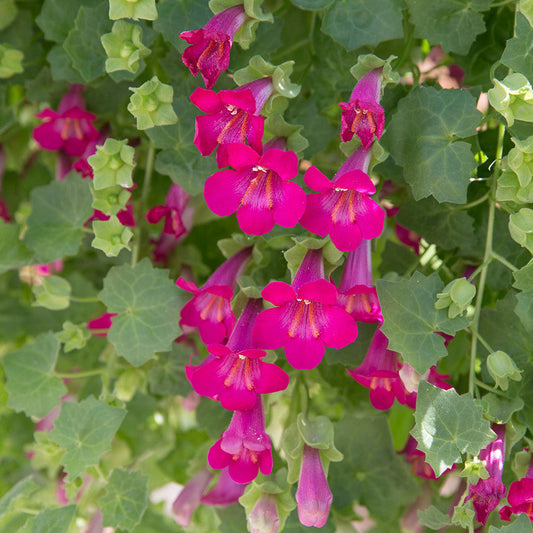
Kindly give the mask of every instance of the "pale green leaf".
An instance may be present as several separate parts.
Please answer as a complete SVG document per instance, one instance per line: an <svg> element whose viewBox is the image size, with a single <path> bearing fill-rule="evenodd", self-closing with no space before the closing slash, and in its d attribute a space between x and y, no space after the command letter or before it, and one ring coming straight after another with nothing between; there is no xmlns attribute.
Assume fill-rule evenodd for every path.
<svg viewBox="0 0 533 533"><path fill-rule="evenodd" d="M397 164L403 166L405 179L411 188L414 198L418 200L432 195L440 202L464 203L471 175L477 164L469 144L459 140L476 134L476 128L481 118L481 114L476 108L476 99L464 89L438 90L432 87L417 86L404 98L398 103L398 110L393 116L382 140L385 147L391 154Z"/></svg>
<svg viewBox="0 0 533 533"><path fill-rule="evenodd" d="M530 261L528 264L519 270L513 273L513 276L515 280L513 287L523 291L533 291L533 261Z"/></svg>
<svg viewBox="0 0 533 533"><path fill-rule="evenodd" d="M422 510L418 510L418 516L421 524L432 530L439 530L447 526L451 525L450 519L447 513L444 513L432 505L426 509Z"/></svg>
<svg viewBox="0 0 533 533"><path fill-rule="evenodd" d="M119 313L114 319L108 335L109 340L115 345L117 352L135 366L139 366L151 358L155 352L170 350L173 341L179 335L178 314L181 300L180 293L174 282L168 279L168 271L154 268L146 257L135 266L125 265L111 268L104 280L104 287L98 296L111 313Z"/></svg>
<svg viewBox="0 0 533 533"><path fill-rule="evenodd" d="M489 533L532 533L533 531L533 525L526 514L520 514L511 524L500 527L502 528L497 528L493 526L490 526Z"/></svg>
<svg viewBox="0 0 533 533"><path fill-rule="evenodd" d="M43 417L59 404L61 397L68 391L60 378L56 377L53 373L59 350L59 342L52 333L46 333L38 336L33 343L24 346L18 350L5 356L2 361L7 380L6 387L9 396L7 405L17 411L23 411L29 416Z"/></svg>
<svg viewBox="0 0 533 533"><path fill-rule="evenodd" d="M0 219L0 274L8 270L17 268L29 263L33 255L22 243L19 239L19 227L15 224L5 222Z"/></svg>
<svg viewBox="0 0 533 533"><path fill-rule="evenodd" d="M435 309L434 305L438 293L442 292L443 284L436 272L427 277L417 271L409 280L390 281L378 280L376 284L384 319L382 330L389 339L389 349L399 352L406 361L418 372L422 374L441 359L447 355L443 337L434 333L438 331L453 334L457 331L466 327L468 323L467 318L458 317L450 320L446 309Z"/></svg>
<svg viewBox="0 0 533 533"><path fill-rule="evenodd" d="M79 403L63 402L60 414L54 424L54 428L49 435L50 440L65 450L61 462L70 480L72 480L84 472L87 467L97 465L102 454L109 450L111 441L118 429L126 413L124 409L107 405L103 400L97 400L92 396Z"/></svg>
<svg viewBox="0 0 533 533"><path fill-rule="evenodd" d="M501 61L507 66L517 72L519 72L527 77L532 84L533 82L533 56L532 52L533 46L533 29L524 15L517 11L515 22L515 33L513 38L507 41L507 44L502 56Z"/></svg>
<svg viewBox="0 0 533 533"><path fill-rule="evenodd" d="M467 394L459 396L454 389L444 390L422 381L419 385L415 415L416 425L412 432L413 437L418 441L418 449L426 453L426 460L434 470L436 475L440 476L444 471L462 460L462 454L470 453L475 456L494 439L495 435L490 428L490 423L482 417L482 406L476 405L471 395Z"/></svg>
<svg viewBox="0 0 533 533"><path fill-rule="evenodd" d="M70 505L54 509L46 509L28 521L24 529L24 533L68 533L69 531L70 525L74 517L76 509L76 505Z"/></svg>

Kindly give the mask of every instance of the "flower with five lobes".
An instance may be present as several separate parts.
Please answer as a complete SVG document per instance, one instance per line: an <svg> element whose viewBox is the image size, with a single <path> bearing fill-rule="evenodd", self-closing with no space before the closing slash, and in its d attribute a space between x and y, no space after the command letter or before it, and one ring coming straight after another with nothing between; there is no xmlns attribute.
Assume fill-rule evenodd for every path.
<svg viewBox="0 0 533 533"><path fill-rule="evenodd" d="M221 72L226 71L229 65L230 52L235 34L248 18L244 9L244 5L240 4L231 7L219 13L210 19L202 29L182 32L179 37L191 45L184 50L182 57L182 61L190 70L194 77L200 72L207 89L211 89L216 82Z"/></svg>
<svg viewBox="0 0 533 533"><path fill-rule="evenodd" d="M313 369L320 363L325 353L325 346L337 349L345 347L356 339L358 331L356 323L346 311L337 305L337 290L334 284L324 279L324 273L321 250L309 250L306 255L296 275L292 286L280 281L273 282L266 286L262 293L263 298L277 306L259 313L253 331L253 338L255 345L267 349L277 349L283 347L289 364L297 369Z"/></svg>
<svg viewBox="0 0 533 533"><path fill-rule="evenodd" d="M526 513L529 519L533 522L533 460L531 460L525 476L519 480L511 483L507 497L507 500L509 504L501 508L499 512L501 520L510 521L513 514L517 515L519 514Z"/></svg>
<svg viewBox="0 0 533 533"><path fill-rule="evenodd" d="M259 471L265 475L271 474L273 464L270 438L265 432L263 401L260 397L252 409L244 411L235 411L228 429L223 433L221 438L210 449L208 455L208 464L215 469L222 469L228 467L228 471L232 480L238 483L248 483L257 477Z"/></svg>
<svg viewBox="0 0 533 533"><path fill-rule="evenodd" d="M338 105L342 108L341 121L341 140L344 142L350 141L355 133L360 138L363 149L367 149L374 142L374 136L379 140L382 134L384 126L384 111L379 103L381 90L382 68L377 68L364 75L355 86L351 95L349 102L342 102Z"/></svg>
<svg viewBox="0 0 533 533"><path fill-rule="evenodd" d="M197 393L215 400L219 400L224 408L230 410L248 410L255 406L258 394L277 392L287 388L289 381L289 376L276 365L260 361L266 354L265 350L254 349L251 336L253 324L257 315L262 309L262 299L250 299L244 309L235 326L226 346L219 344L211 344L206 347L210 356L198 367L186 366L186 375Z"/></svg>
<svg viewBox="0 0 533 533"><path fill-rule="evenodd" d="M375 185L363 169L367 170L370 153L359 148L345 162L331 181L315 167L310 167L305 174L305 182L307 186L320 194L308 194L306 210L300 221L300 225L311 232L323 237L329 234L334 245L341 251L353 251L358 247L362 239L372 239L378 237L383 230L385 218L385 212L377 203L367 196L376 193Z"/></svg>
<svg viewBox="0 0 533 533"><path fill-rule="evenodd" d="M44 150L55 151L64 150L66 154L72 157L79 157L83 155L88 144L99 137L99 133L92 123L97 119L95 115L86 111L84 102L81 95L84 88L81 84L71 84L69 92L62 97L57 112L48 107L35 116L44 120L44 123L36 127L33 131L33 138Z"/></svg>
<svg viewBox="0 0 533 533"><path fill-rule="evenodd" d="M240 251L226 261L214 272L200 290L195 284L180 277L176 282L179 287L193 293L194 297L182 308L181 313L180 325L188 327L190 332L193 328L198 328L203 343L222 343L229 337L236 320L231 308L230 302L237 284L237 280L244 270L252 253L252 246Z"/></svg>
<svg viewBox="0 0 533 533"><path fill-rule="evenodd" d="M219 167L227 166L227 154L219 147L233 143L248 143L257 153L261 153L265 118L258 116L265 103L273 93L274 88L271 77L265 77L243 85L233 90L223 90L218 93L207 89L197 88L190 97L192 103L207 114L196 118L194 143L199 150L202 156L208 156L218 145L217 156L217 162Z"/></svg>
<svg viewBox="0 0 533 533"><path fill-rule="evenodd" d="M227 216L237 211L237 219L242 232L254 235L261 235L270 231L277 224L284 227L295 227L305 210L306 198L304 191L290 180L298 175L298 158L294 152L274 148L267 150L261 155L245 144L227 144L228 164L236 169L218 171L206 180L204 194L208 207L219 216Z"/></svg>

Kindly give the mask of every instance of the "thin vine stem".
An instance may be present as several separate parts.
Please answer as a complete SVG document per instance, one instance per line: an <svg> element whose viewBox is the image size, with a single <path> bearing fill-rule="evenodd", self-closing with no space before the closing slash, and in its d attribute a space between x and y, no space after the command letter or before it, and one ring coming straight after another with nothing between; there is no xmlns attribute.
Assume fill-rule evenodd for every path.
<svg viewBox="0 0 533 533"><path fill-rule="evenodd" d="M70 296L70 301L78 303L96 303L101 301L96 297L76 297Z"/></svg>
<svg viewBox="0 0 533 533"><path fill-rule="evenodd" d="M496 152L496 161L492 177L491 192L489 199L489 209L485 247L483 259L476 299L475 309L471 327L472 331L478 332L484 292L488 271L489 261L493 256L492 246L493 241L495 214L496 204L493 197L500 171L500 163L503 153L503 144L505 133L505 128L501 123L498 130L498 138ZM476 335L473 335L472 339L470 355L469 384L469 393L474 395L475 379L475 368L477 353L477 345L478 339Z"/></svg>
<svg viewBox="0 0 533 533"><path fill-rule="evenodd" d="M476 206L484 202L489 199L489 194L488 192L484 194L484 195L477 199L469 203L459 206L453 208L453 210L463 210L471 208Z"/></svg>
<svg viewBox="0 0 533 533"><path fill-rule="evenodd" d="M55 376L60 378L67 379L76 379L90 377L97 375L100 375L106 372L106 368L101 368L85 371L68 373L64 373L54 372Z"/></svg>
<svg viewBox="0 0 533 533"><path fill-rule="evenodd" d="M475 381L475 385L502 397L507 398L509 397L502 392L497 389L486 384L482 381L476 378L474 381Z"/></svg>
<svg viewBox="0 0 533 533"><path fill-rule="evenodd" d="M472 328L469 328L470 333L478 339L481 343L489 352L490 353L494 352L494 351L483 337L477 331Z"/></svg>
<svg viewBox="0 0 533 533"><path fill-rule="evenodd" d="M499 262L505 266L510 270L513 272L515 272L519 270L518 268L496 252L492 251L492 257Z"/></svg>

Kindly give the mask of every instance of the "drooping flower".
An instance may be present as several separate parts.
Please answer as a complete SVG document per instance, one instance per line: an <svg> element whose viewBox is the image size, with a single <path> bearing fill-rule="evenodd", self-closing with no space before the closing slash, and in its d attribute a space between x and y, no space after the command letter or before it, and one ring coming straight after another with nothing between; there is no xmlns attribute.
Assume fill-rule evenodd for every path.
<svg viewBox="0 0 533 533"><path fill-rule="evenodd" d="M44 123L36 127L33 131L33 137L44 150L55 151L64 150L66 154L72 157L81 157L90 142L98 137L98 132L93 123L96 119L95 115L86 111L84 102L82 98L83 86L79 84L71 84L68 93L64 95L59 105L57 112L47 108L36 115L37 118L44 119Z"/></svg>
<svg viewBox="0 0 533 533"><path fill-rule="evenodd" d="M433 469L425 460L425 453L417 449L417 442L415 438L410 435L403 449L399 453L405 454L405 461L411 465L411 472L416 475L423 478L433 480L437 479Z"/></svg>
<svg viewBox="0 0 533 533"><path fill-rule="evenodd" d="M19 271L19 276L22 281L30 285L35 285L37 286L42 285L44 278L52 276L55 273L60 273L63 269L63 262L60 258L49 263L24 266Z"/></svg>
<svg viewBox="0 0 533 533"><path fill-rule="evenodd" d="M226 340L231 332L235 323L235 317L231 309L230 302L239 277L245 269L253 248L249 247L242 250L227 260L214 272L200 290L195 284L180 277L176 282L179 287L193 293L194 297L182 308L181 313L180 325L192 328L198 328L201 339L205 343L220 343Z"/></svg>
<svg viewBox="0 0 533 533"><path fill-rule="evenodd" d="M382 134L384 126L384 111L379 103L381 90L382 68L378 68L371 71L364 75L355 86L351 95L349 102L342 102L338 105L342 108L341 121L341 140L344 142L350 141L355 133L360 138L363 149L367 149L374 141L374 137L379 140Z"/></svg>
<svg viewBox="0 0 533 533"><path fill-rule="evenodd" d="M479 454L479 459L484 461L486 469L489 474L488 479L479 479L476 485L469 486L469 494L467 498L472 500L475 512L476 520L480 523L484 525L487 520L489 515L497 506L506 493L506 488L502 481L502 477L505 455L505 424L492 424L491 428L496 434L496 438L485 448Z"/></svg>
<svg viewBox="0 0 533 533"><path fill-rule="evenodd" d="M190 97L192 103L207 114L195 118L195 134L194 143L198 148L202 156L208 156L218 145L217 158L217 163L219 167L227 166L227 154L225 150L220 150L220 146L224 146L233 143L248 143L256 152L261 153L265 119L259 115L266 101L273 94L273 86L271 77L265 77L243 85L233 90L223 90L218 93L207 89L197 88Z"/></svg>
<svg viewBox="0 0 533 533"><path fill-rule="evenodd" d="M263 308L261 299L250 299L244 309L235 326L226 346L219 344L211 344L207 346L209 357L198 367L187 366L186 371L188 379L196 392L215 400L219 400L224 408L230 410L248 410L255 406L258 394L277 392L286 388L289 381L288 375L276 365L260 361L266 354L265 350L254 349L251 336L252 329L256 316Z"/></svg>
<svg viewBox="0 0 533 533"><path fill-rule="evenodd" d="M87 321L87 329L91 332L93 336L106 337L108 331L112 325L112 318L118 314L106 312L95 318Z"/></svg>
<svg viewBox="0 0 533 533"><path fill-rule="evenodd" d="M214 488L202 496L199 502L206 505L228 506L237 503L246 488L244 484L237 483L231 479L227 467L221 471L221 472L217 483Z"/></svg>
<svg viewBox="0 0 533 533"><path fill-rule="evenodd" d="M307 186L320 194L308 194L306 211L300 221L300 225L312 232L323 237L329 234L336 248L342 251L351 251L356 250L362 239L373 239L380 235L384 226L385 214L382 208L368 196L375 193L375 187L371 180L365 172L368 167L370 153L359 147L346 161L331 181L315 167L310 167L305 174L305 182Z"/></svg>
<svg viewBox="0 0 533 533"><path fill-rule="evenodd" d="M185 527L189 526L191 519L193 513L200 503L201 497L206 490L211 480L213 473L206 468L202 468L183 488L172 505L172 514L175 520L180 526Z"/></svg>
<svg viewBox="0 0 533 533"><path fill-rule="evenodd" d="M247 19L243 4L231 7L219 13L210 19L202 29L182 32L179 37L191 45L184 50L182 57L182 61L190 70L194 77L200 72L207 89L211 89L216 82L221 72L226 71L229 65L230 52L235 34Z"/></svg>
<svg viewBox="0 0 533 533"><path fill-rule="evenodd" d="M238 483L250 483L260 472L265 475L271 474L273 464L270 439L265 432L263 403L261 398L252 409L245 411L235 411L228 429L223 433L221 438L210 449L208 455L208 464L215 469L222 469L228 467L228 471L232 480Z"/></svg>
<svg viewBox="0 0 533 533"><path fill-rule="evenodd" d="M418 388L420 381L423 380L431 384L444 390L452 388L450 384L444 380L449 379L451 376L442 374L437 371L435 366L433 366L422 375L420 374L405 361L400 367L399 374L405 390L405 405L413 409L416 409L416 404Z"/></svg>
<svg viewBox="0 0 533 533"><path fill-rule="evenodd" d="M362 385L370 389L369 392L370 401L374 408L381 410L387 410L393 405L395 397L400 403L405 404L405 390L399 374L400 364L396 352L387 349L389 341L378 327L374 335L363 363L358 367L347 371L353 379Z"/></svg>
<svg viewBox="0 0 533 533"><path fill-rule="evenodd" d="M513 514L517 515L519 514L526 513L529 519L533 522L533 461L531 461L525 476L521 479L511 483L507 497L507 500L509 504L501 508L499 512L501 520L510 521Z"/></svg>
<svg viewBox="0 0 533 533"><path fill-rule="evenodd" d="M82 175L83 178L87 178L94 179L93 169L87 159L89 157L95 154L99 145L104 145L105 141L108 137L109 133L108 129L105 128L98 132L98 136L88 142L84 151L78 159L73 163L72 168Z"/></svg>
<svg viewBox="0 0 533 533"><path fill-rule="evenodd" d="M204 195L209 208L219 216L226 216L236 212L239 225L243 232L254 235L261 235L270 231L277 224L284 227L294 227L304 213L306 201L305 192L295 183L290 180L298 175L298 158L294 152L272 148L260 155L251 148L243 144L229 144L226 148L229 165L237 170L221 170L208 178L205 184Z"/></svg>
<svg viewBox="0 0 533 533"><path fill-rule="evenodd" d="M323 358L326 346L337 349L342 348L354 341L357 336L357 325L350 315L337 305L337 291L335 286L324 278L324 273L321 250L309 250L306 255L296 275L292 286L282 282L273 282L266 286L262 293L263 298L277 306L259 313L253 331L253 338L256 345L266 349L276 349L284 347L287 360L295 369L314 369Z"/></svg>
<svg viewBox="0 0 533 533"><path fill-rule="evenodd" d="M376 289L372 284L371 244L370 240L362 239L360 245L356 250L349 253L343 271L338 290L338 304L344 308L355 320L367 323L382 323L383 319Z"/></svg>
<svg viewBox="0 0 533 533"><path fill-rule="evenodd" d="M267 493L263 493L257 501L248 517L248 522L250 530L250 533L277 533L280 525L280 518L276 499L275 495Z"/></svg>
<svg viewBox="0 0 533 533"><path fill-rule="evenodd" d="M301 523L305 526L309 527L313 526L319 528L324 526L327 521L332 501L332 494L329 488L322 463L319 450L304 444L302 461L298 485L298 489L296 493L296 500L298 504L298 516Z"/></svg>

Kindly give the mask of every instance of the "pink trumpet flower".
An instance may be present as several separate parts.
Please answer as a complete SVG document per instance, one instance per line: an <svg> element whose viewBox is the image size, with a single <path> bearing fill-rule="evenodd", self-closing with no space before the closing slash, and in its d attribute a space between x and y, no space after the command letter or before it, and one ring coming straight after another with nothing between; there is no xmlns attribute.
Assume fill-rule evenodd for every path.
<svg viewBox="0 0 533 533"><path fill-rule="evenodd" d="M257 315L262 309L262 299L250 299L235 326L226 346L219 344L210 344L207 348L210 355L199 367L186 366L186 371L188 379L197 393L215 400L219 400L224 408L230 410L247 410L252 408L256 405L258 394L270 393L283 390L288 386L289 376L276 365L260 361L266 354L265 350L253 349L251 334L253 324Z"/></svg>
<svg viewBox="0 0 533 533"><path fill-rule="evenodd" d="M371 71L364 75L356 85L353 90L349 102L342 102L338 105L342 108L341 121L341 140L344 142L350 141L355 133L360 138L363 149L367 149L374 141L374 137L379 140L382 134L384 126L384 111L379 103L381 90L382 68L378 68Z"/></svg>
<svg viewBox="0 0 533 533"><path fill-rule="evenodd" d="M337 306L337 290L332 283L324 279L324 274L321 250L308 250L291 286L283 282L272 282L261 292L264 299L273 303L276 307L264 311L257 317L253 332L253 338L256 345L266 349L277 349L283 347L289 364L298 369L314 369L321 361L325 352L325 347L342 348L353 342L357 336L357 325L350 315L343 309Z"/></svg>
<svg viewBox="0 0 533 533"><path fill-rule="evenodd" d="M44 123L36 127L33 132L33 136L37 143L45 150L54 151L64 150L66 154L72 157L78 157L82 156L88 144L98 137L98 131L93 124L96 119L95 115L86 111L84 102L81 95L84 88L81 84L71 84L69 91L61 100L57 112L48 107L35 116L44 120Z"/></svg>
<svg viewBox="0 0 533 533"><path fill-rule="evenodd" d="M228 163L236 170L224 170L217 172L208 178L205 184L204 195L209 208L219 216L226 216L236 212L239 225L243 232L254 235L261 235L270 231L277 224L284 227L293 227L297 224L304 212L306 203L305 193L298 185L291 181L298 173L298 158L294 152L272 148L260 155L253 149L243 144L229 144L226 148Z"/></svg>
<svg viewBox="0 0 533 533"><path fill-rule="evenodd" d="M255 479L259 472L265 475L271 474L273 464L270 439L265 432L263 403L261 398L252 409L245 411L235 411L231 423L220 439L210 448L208 455L208 464L215 469L222 469L228 467L228 471L232 480L238 483L248 483Z"/></svg>
<svg viewBox="0 0 533 533"><path fill-rule="evenodd" d="M247 20L247 16L244 10L244 6L240 4L231 7L219 13L210 19L202 29L182 32L179 37L191 45L184 50L182 57L182 61L190 70L194 77L200 72L207 89L211 89L216 82L221 72L226 71L229 65L230 55L234 35Z"/></svg>
<svg viewBox="0 0 533 533"><path fill-rule="evenodd" d="M305 182L307 186L320 194L308 194L306 211L300 221L300 225L311 232L323 237L329 234L334 245L341 251L352 251L356 250L362 239L372 239L378 237L383 230L385 218L385 212L377 203L368 196L375 193L375 187L371 180L365 172L368 167L370 153L359 148L345 162L331 181L315 167L310 167L305 174Z"/></svg>
<svg viewBox="0 0 533 533"><path fill-rule="evenodd" d="M227 468L221 471L218 481L214 488L201 497L200 502L205 505L215 505L223 507L237 503L239 499L243 494L246 488L244 484L237 483L231 479Z"/></svg>
<svg viewBox="0 0 533 533"><path fill-rule="evenodd" d="M196 474L183 488L172 505L172 513L175 520L180 526L185 527L189 526L192 515L200 503L202 495L207 489L213 475L214 474L205 467Z"/></svg>
<svg viewBox="0 0 533 533"><path fill-rule="evenodd" d="M179 287L194 294L193 298L182 308L181 313L180 325L192 328L198 328L201 339L205 343L221 343L229 337L236 320L231 308L230 302L239 277L244 270L251 256L252 246L242 250L227 260L214 272L200 290L195 284L181 277L175 282Z"/></svg>
<svg viewBox="0 0 533 533"><path fill-rule="evenodd" d="M228 156L225 149L221 150L222 146L234 143L248 143L257 153L261 153L265 118L258 116L265 103L274 91L271 77L266 77L247 83L233 90L223 90L218 93L206 89L198 88L193 92L190 98L192 103L207 114L196 118L194 143L198 148L202 156L208 156L218 145L217 158L217 163L220 168L228 165Z"/></svg>
<svg viewBox="0 0 533 533"><path fill-rule="evenodd" d="M531 460L529 467L524 478L511 483L507 497L508 505L504 506L499 512L501 520L510 521L513 514L517 515L523 513L527 514L528 518L533 522L533 460Z"/></svg>

